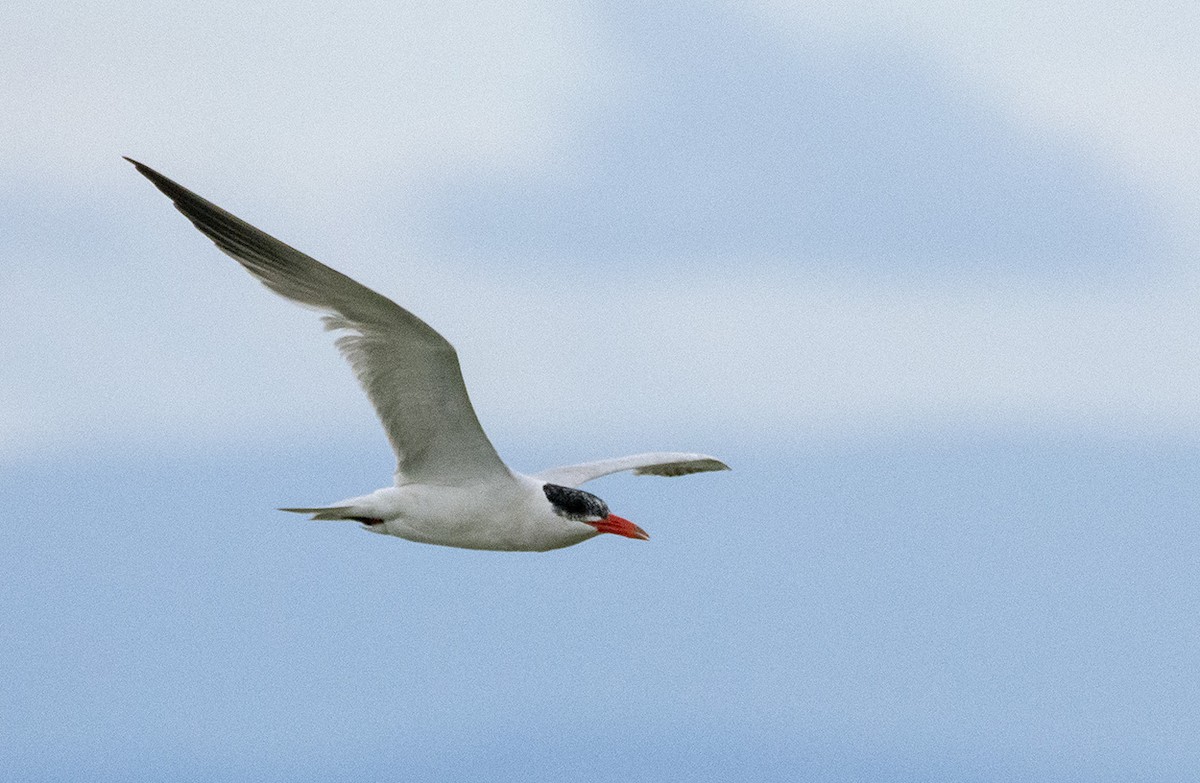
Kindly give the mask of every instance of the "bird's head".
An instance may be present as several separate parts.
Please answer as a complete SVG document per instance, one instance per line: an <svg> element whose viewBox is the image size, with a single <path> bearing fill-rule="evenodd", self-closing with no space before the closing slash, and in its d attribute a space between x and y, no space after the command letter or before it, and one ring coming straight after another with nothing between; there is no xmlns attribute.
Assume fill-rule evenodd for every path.
<svg viewBox="0 0 1200 783"><path fill-rule="evenodd" d="M648 540L649 536L644 530L630 521L610 513L606 504L598 497L592 494L578 489L548 483L543 486L544 493L555 513L564 518L590 525L602 533L611 533L641 540Z"/></svg>

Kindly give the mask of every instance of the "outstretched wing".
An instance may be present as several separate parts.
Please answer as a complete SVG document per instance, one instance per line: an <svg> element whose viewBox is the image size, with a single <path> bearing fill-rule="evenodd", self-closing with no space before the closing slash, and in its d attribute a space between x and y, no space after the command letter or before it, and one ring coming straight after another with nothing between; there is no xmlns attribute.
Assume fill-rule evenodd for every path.
<svg viewBox="0 0 1200 783"><path fill-rule="evenodd" d="M636 475L680 476L700 472L726 470L730 469L726 464L711 456L691 453L656 452L639 454L623 457L549 469L537 474L535 478L554 484L571 487L575 487L597 478L621 471L634 470Z"/></svg>
<svg viewBox="0 0 1200 783"><path fill-rule="evenodd" d="M271 290L295 302L326 312L326 328L348 332L336 341L377 412L397 457L397 482L469 483L510 474L481 428L466 391L455 349L434 329L392 301L254 227L139 162L126 158L163 193L197 228Z"/></svg>

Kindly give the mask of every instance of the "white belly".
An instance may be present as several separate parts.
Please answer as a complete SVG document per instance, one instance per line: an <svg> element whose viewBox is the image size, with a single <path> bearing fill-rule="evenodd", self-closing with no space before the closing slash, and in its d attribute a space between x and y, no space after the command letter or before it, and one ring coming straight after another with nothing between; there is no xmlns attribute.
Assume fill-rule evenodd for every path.
<svg viewBox="0 0 1200 783"><path fill-rule="evenodd" d="M573 545L598 535L598 531L590 525L565 519L553 513L538 484L535 492L522 481L506 485L490 485L471 487L441 487L426 485L410 485L380 490L368 497L378 508L377 516L384 520L383 528L387 533L410 541L463 548L510 551L545 551Z"/></svg>

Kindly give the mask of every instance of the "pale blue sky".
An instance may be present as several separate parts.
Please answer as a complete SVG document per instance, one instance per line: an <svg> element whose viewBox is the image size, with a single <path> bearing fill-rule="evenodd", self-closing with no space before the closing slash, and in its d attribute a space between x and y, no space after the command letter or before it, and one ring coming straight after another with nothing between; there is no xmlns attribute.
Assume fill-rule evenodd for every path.
<svg viewBox="0 0 1200 783"><path fill-rule="evenodd" d="M30 780L490 780L1178 781L1200 776L1197 488L1200 484L1200 288L1194 263L1200 202L1200 52L1195 14L1157 6L994 4L972 10L946 4L771 4L376 3L333 10L291 3L45 5L16 1L0 10L13 44L0 49L0 325L8 334L0 392L0 494L11 506L0 576L0 777ZM130 154L410 307L456 342L480 417L509 462L520 470L653 448L701 449L727 458L735 471L672 481L613 476L595 490L654 537L645 544L608 538L534 557L437 549L283 517L275 506L325 502L386 483L392 461L368 406L311 314L276 300L212 247L118 157Z"/></svg>
<svg viewBox="0 0 1200 783"><path fill-rule="evenodd" d="M753 256L849 265L866 274L960 274L970 261L987 271L1056 276L1065 271L1099 276L1161 250L1163 228L1150 197L1130 188L1088 153L1019 123L976 96L956 94L922 58L893 43L863 42L833 50L803 49L738 12L700 6L611 11L604 20L636 66L619 85L624 100L595 109L580 132L574 159L526 178L506 176L485 190L477 177L462 177L448 203L451 234L472 251L523 258L581 256L592 266L619 268L700 256Z"/></svg>

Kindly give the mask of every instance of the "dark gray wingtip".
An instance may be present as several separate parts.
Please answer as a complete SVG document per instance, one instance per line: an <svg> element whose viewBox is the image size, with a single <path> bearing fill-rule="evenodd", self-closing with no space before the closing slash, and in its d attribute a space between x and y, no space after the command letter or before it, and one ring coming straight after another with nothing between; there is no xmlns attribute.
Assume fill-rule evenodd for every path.
<svg viewBox="0 0 1200 783"><path fill-rule="evenodd" d="M138 172L144 176L162 192L174 201L178 207L181 200L190 198L203 201L193 193L172 180L146 165L127 156L121 156L132 164Z"/></svg>
<svg viewBox="0 0 1200 783"><path fill-rule="evenodd" d="M684 476L702 472L732 470L729 466L722 461L709 457L705 457L685 462L678 462L644 466L634 470L634 475L652 475L670 477Z"/></svg>
<svg viewBox="0 0 1200 783"><path fill-rule="evenodd" d="M153 175L161 177L158 173L144 164L128 156L122 156L122 158L131 164L141 173L149 178Z"/></svg>
<svg viewBox="0 0 1200 783"><path fill-rule="evenodd" d="M301 253L249 224L146 165L129 158L125 158L161 192L169 198L177 210L222 250L269 284L262 274L264 266L277 270L289 262L280 258L288 254L297 254L312 263L317 263ZM298 298L285 293L290 298Z"/></svg>

